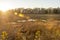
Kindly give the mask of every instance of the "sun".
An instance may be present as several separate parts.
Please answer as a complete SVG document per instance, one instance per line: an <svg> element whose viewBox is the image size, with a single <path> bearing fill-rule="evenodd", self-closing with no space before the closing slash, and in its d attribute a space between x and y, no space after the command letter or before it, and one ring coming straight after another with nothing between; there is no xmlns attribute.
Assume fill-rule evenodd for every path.
<svg viewBox="0 0 60 40"><path fill-rule="evenodd" d="M7 7L3 7L3 5L0 9L0 10L5 11L9 10L8 9Z"/></svg>
<svg viewBox="0 0 60 40"><path fill-rule="evenodd" d="M5 3L1 2L0 5L0 10L5 11L9 10L10 8L11 10L13 5L10 3Z"/></svg>

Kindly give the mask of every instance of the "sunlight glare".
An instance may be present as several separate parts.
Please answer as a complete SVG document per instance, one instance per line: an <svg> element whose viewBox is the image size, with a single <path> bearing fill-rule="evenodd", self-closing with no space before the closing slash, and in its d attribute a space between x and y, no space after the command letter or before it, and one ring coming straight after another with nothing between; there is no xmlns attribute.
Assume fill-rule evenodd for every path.
<svg viewBox="0 0 60 40"><path fill-rule="evenodd" d="M12 9L12 7L13 5L9 3L1 2L0 5L0 10L5 11L11 9Z"/></svg>
<svg viewBox="0 0 60 40"><path fill-rule="evenodd" d="M19 14L20 17L24 17L24 14Z"/></svg>

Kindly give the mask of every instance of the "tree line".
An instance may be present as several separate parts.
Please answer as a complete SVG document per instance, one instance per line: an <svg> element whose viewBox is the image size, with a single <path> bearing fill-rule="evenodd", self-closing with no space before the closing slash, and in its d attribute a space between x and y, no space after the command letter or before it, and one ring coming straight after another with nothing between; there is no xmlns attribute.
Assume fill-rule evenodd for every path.
<svg viewBox="0 0 60 40"><path fill-rule="evenodd" d="M25 8L27 9L21 8L15 8L17 9L8 10L10 11L19 13L28 14L60 14L60 8L32 8L34 9L30 8Z"/></svg>

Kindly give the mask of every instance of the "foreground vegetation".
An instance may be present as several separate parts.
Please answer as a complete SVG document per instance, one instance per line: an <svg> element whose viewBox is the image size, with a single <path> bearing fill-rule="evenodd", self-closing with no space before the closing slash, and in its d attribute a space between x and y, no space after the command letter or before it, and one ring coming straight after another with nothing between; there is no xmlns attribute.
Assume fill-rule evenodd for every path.
<svg viewBox="0 0 60 40"><path fill-rule="evenodd" d="M28 22L30 21L28 21L15 24L7 24L3 26L5 27L1 26L3 27L0 26L1 30L0 28L0 40L60 40L60 22L57 20L51 19L46 20L48 21L41 21L41 20L33 22L33 21Z"/></svg>

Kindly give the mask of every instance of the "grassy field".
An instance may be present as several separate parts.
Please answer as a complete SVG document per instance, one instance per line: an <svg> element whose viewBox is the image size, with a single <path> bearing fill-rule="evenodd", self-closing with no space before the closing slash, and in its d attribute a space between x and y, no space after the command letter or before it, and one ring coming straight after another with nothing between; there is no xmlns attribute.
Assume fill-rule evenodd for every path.
<svg viewBox="0 0 60 40"><path fill-rule="evenodd" d="M25 17L30 17L24 22L16 22L18 21L16 17L14 20L12 18L11 20L13 20L13 21L10 21L8 17L6 17L6 16L2 18L0 22L1 22L0 25L0 40L60 40L60 13L59 15L57 14L52 15L50 14L25 14L24 13ZM37 20L35 21L28 21L29 20L28 19L32 19ZM26 20L25 19L23 19L23 17L22 20L24 20ZM13 18L14 18L14 17L13 16ZM19 18L18 17L18 19L19 19Z"/></svg>

